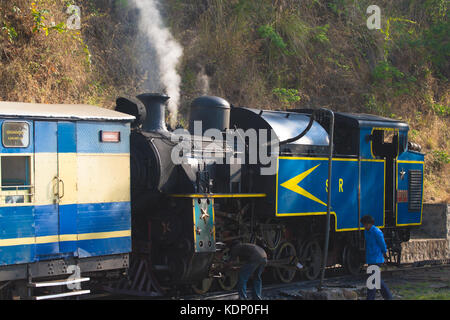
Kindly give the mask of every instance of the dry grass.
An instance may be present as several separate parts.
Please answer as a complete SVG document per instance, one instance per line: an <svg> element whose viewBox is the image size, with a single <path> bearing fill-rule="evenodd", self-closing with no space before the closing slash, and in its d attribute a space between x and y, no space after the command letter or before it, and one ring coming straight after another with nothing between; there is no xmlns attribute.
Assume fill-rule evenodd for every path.
<svg viewBox="0 0 450 320"><path fill-rule="evenodd" d="M129 35L122 20L113 18L113 14L107 6L103 12L96 9L90 0L77 2L82 11L82 19L81 30L66 30L60 33L55 30L50 30L47 36L42 28L33 32L35 23L30 4L35 2L37 11L46 9L49 13L43 13L45 26L50 26L52 22L58 23L67 21L69 15L65 13L68 1L60 0L42 0L33 1L20 0L13 2L0 2L0 27L6 24L17 30L17 37L11 40L4 29L0 34L0 76L2 80L0 84L0 99L3 100L44 103L88 103L108 107L112 107L118 93L132 93L138 86L138 78L134 74L132 44L125 40Z"/></svg>
<svg viewBox="0 0 450 320"><path fill-rule="evenodd" d="M367 112L406 120L411 126L410 139L421 144L426 155L425 198L427 202L450 201L449 168L442 155L450 155L449 116L438 115L433 109L434 104L449 106L450 101L448 80L438 77L425 57L423 50L400 41L409 32L406 26L393 25L389 60L396 69L417 79L400 90L387 83L376 83L373 78L374 69L383 58L384 34L367 30L365 10L371 1L335 0L331 1L315 0L300 1L292 0L228 0L199 1L195 0L165 0L162 7L175 35L184 47L184 57L179 70L183 77L181 118L193 98L204 92L197 78L202 69L209 77L209 94L225 97L234 104L260 108L278 109L284 107L272 92L274 88L296 88L301 98L299 102L292 103L290 107L328 107L338 111ZM60 32L53 31L47 36L42 32L33 32L33 17L31 13L31 0L0 1L0 28L11 25L17 32L18 37L10 41L6 30L0 30L0 100L52 103L89 103L111 108L117 96L123 94L131 95L141 92L145 86L146 76L138 66L142 56L137 56L136 29L136 13L120 6L127 1L97 0L76 0L82 11L81 41L75 39L76 31ZM422 2L384 0L378 3L386 15L410 18L418 23L411 31L417 33L430 24L429 12L422 8ZM37 8L49 10L46 22L58 23L66 20L65 6L70 0L36 0ZM272 40L262 37L258 29L262 26L271 26L287 45L284 51ZM91 64L86 63L87 55L84 45L88 45ZM14 5L21 10L14 13ZM383 16L382 22L386 23L387 16Z"/></svg>
<svg viewBox="0 0 450 320"><path fill-rule="evenodd" d="M47 103L59 103L80 102L86 99L86 87L89 83L90 70L85 61L83 49L81 43L72 37L76 36L75 31L60 34L53 30L47 37L42 29L32 32L35 25L31 11L31 1L15 1L15 6L21 11L13 14L13 2L2 3L1 8L2 14L11 26L17 28L18 34L17 39L11 41L2 33L2 45L0 74L2 81L0 89L1 100ZM46 16L45 24L50 25L51 21L58 23L68 18L62 13L63 1L37 2L37 10L46 9L50 11Z"/></svg>

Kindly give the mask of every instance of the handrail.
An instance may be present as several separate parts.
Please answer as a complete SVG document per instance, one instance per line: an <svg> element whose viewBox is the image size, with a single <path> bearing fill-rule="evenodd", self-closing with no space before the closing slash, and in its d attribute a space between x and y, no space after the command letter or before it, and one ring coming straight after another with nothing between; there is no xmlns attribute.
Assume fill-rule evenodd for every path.
<svg viewBox="0 0 450 320"><path fill-rule="evenodd" d="M314 122L315 118L315 112L317 111L315 111L311 114L310 119L308 125L304 131L298 135L294 137L280 142L279 144L280 146L282 145L291 143L301 139L304 136L309 132Z"/></svg>
<svg viewBox="0 0 450 320"><path fill-rule="evenodd" d="M329 133L330 137L329 144L329 154L328 177L328 191L326 228L325 235L324 254L322 266L322 272L319 285L318 290L322 290L325 274L325 270L327 262L328 254L329 241L330 225L331 199L332 179L332 162L333 158L334 130L334 125L335 119L334 112L328 109L322 108L321 111L326 112L330 115Z"/></svg>

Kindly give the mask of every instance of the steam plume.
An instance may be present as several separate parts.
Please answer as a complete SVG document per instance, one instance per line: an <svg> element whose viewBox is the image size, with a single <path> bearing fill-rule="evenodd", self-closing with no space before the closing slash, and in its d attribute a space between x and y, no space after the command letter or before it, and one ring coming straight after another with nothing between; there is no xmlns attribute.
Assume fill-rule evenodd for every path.
<svg viewBox="0 0 450 320"><path fill-rule="evenodd" d="M134 5L140 12L139 30L147 41L149 45L154 52L157 64L157 73L155 69L154 61L143 61L143 66L151 78L149 83L155 83L155 78L159 78L159 87L165 90L168 96L170 96L168 107L170 114L170 124L174 129L177 119L178 107L180 99L180 90L181 78L176 69L183 54L183 49L173 36L170 31L165 25L158 7L158 0L133 0ZM151 84L149 90L154 91L160 89Z"/></svg>
<svg viewBox="0 0 450 320"><path fill-rule="evenodd" d="M209 94L210 88L210 79L208 75L207 75L205 71L205 67L201 66L200 67L200 71L197 75L197 85L200 89L201 90L201 94L205 95Z"/></svg>

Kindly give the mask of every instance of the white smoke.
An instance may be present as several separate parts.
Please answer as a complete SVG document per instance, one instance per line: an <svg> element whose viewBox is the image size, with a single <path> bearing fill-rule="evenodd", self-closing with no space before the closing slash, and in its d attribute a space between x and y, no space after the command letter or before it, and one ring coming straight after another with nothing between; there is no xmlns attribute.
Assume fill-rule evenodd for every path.
<svg viewBox="0 0 450 320"><path fill-rule="evenodd" d="M148 43L154 51L156 57L159 76L155 72L154 61L143 61L143 66L147 69L153 83L155 77L159 77L160 87L162 87L170 98L168 105L168 109L170 114L170 125L174 128L177 121L178 107L180 99L180 90L181 78L177 71L177 67L183 54L183 49L173 36L170 31L165 25L158 7L158 0L133 0L133 4L140 11L139 32L147 39ZM152 91L156 88L150 88Z"/></svg>
<svg viewBox="0 0 450 320"><path fill-rule="evenodd" d="M205 95L209 94L210 88L210 79L208 75L207 75L205 71L205 67L201 66L200 67L200 71L197 75L197 85L200 89L201 90L201 94Z"/></svg>

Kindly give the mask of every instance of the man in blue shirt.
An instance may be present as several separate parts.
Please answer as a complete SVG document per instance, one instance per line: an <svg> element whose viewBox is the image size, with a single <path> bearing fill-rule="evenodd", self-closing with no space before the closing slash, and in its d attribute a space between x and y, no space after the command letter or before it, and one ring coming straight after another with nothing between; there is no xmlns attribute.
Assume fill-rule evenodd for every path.
<svg viewBox="0 0 450 320"><path fill-rule="evenodd" d="M368 215L362 216L361 222L363 225L365 230L366 252L366 262L368 266L375 265L379 267L385 262L385 258L387 251L386 243L385 242L383 233L378 227L374 226L375 222L372 216ZM385 284L382 279L380 279L381 291L382 296L386 300L392 300L393 298L391 293L388 288ZM376 293L376 289L368 289L367 294L367 300L374 300Z"/></svg>

